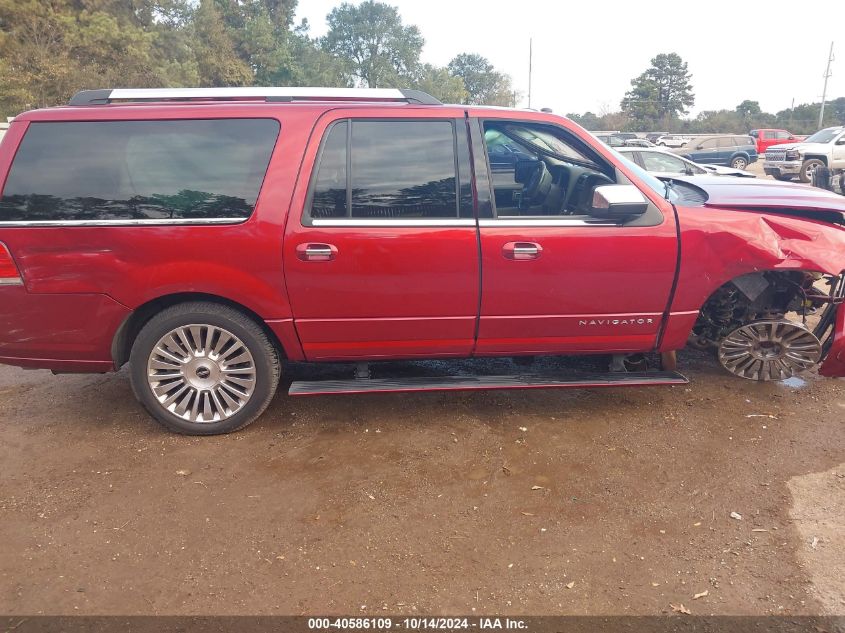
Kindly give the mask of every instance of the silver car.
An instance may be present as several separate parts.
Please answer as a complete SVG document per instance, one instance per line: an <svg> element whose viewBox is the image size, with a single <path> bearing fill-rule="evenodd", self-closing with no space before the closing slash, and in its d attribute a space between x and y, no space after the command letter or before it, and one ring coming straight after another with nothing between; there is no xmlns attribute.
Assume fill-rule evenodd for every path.
<svg viewBox="0 0 845 633"><path fill-rule="evenodd" d="M621 147L615 149L653 175L660 177L710 175L718 175L755 178L755 175L747 171L716 165L709 165L699 164L660 148Z"/></svg>

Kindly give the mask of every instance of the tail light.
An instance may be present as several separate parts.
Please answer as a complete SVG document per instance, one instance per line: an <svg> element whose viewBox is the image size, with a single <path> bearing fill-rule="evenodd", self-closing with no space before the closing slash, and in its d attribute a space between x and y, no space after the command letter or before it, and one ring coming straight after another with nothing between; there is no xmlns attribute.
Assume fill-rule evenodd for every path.
<svg viewBox="0 0 845 633"><path fill-rule="evenodd" d="M0 286L7 285L22 285L23 281L15 263L7 247L0 241Z"/></svg>

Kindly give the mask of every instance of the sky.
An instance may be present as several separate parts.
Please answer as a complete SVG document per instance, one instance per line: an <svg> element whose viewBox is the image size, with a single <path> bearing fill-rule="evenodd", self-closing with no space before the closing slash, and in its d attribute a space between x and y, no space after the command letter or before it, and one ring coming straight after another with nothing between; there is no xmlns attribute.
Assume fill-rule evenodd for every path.
<svg viewBox="0 0 845 633"><path fill-rule="evenodd" d="M644 71L657 53L677 52L688 64L696 100L691 116L703 110L732 109L745 99L758 101L764 111L775 112L798 104L820 101L830 44L834 42L834 55L827 93L828 99L845 96L845 4L840 0L766 0L654 0L591 0L385 0L398 8L404 23L418 25L426 41L421 61L443 66L459 52L475 52L487 57L496 68L511 75L515 88L524 94L521 106L527 106L529 39L533 39L532 108L550 107L559 114L616 111L632 79ZM341 0L299 0L297 19L308 18L312 37L325 34L325 17Z"/></svg>

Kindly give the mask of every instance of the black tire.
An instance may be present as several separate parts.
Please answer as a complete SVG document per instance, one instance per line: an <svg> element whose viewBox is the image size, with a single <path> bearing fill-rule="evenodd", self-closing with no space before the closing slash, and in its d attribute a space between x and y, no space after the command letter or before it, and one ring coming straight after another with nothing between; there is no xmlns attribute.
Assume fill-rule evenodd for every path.
<svg viewBox="0 0 845 633"><path fill-rule="evenodd" d="M792 175L788 174L782 174L778 175L775 175L774 178L780 181L792 181L793 177Z"/></svg>
<svg viewBox="0 0 845 633"><path fill-rule="evenodd" d="M274 396L281 373L278 351L264 330L249 316L231 307L210 302L190 302L176 305L163 310L148 321L141 330L133 344L129 360L132 389L137 399L154 418L172 432L189 435L216 435L236 431L250 424L262 414ZM254 362L255 384L253 391L241 408L224 419L207 422L197 422L184 419L167 410L156 397L148 380L148 363L155 347L163 337L177 328L189 325L205 325L223 329L237 337L250 353Z"/></svg>
<svg viewBox="0 0 845 633"><path fill-rule="evenodd" d="M800 181L804 183L812 183L812 172L818 167L823 167L825 166L824 162L818 159L808 159L803 162L799 176Z"/></svg>
<svg viewBox="0 0 845 633"><path fill-rule="evenodd" d="M748 159L742 156L736 156L731 159L730 163L730 167L734 169L738 169L743 170L748 166Z"/></svg>

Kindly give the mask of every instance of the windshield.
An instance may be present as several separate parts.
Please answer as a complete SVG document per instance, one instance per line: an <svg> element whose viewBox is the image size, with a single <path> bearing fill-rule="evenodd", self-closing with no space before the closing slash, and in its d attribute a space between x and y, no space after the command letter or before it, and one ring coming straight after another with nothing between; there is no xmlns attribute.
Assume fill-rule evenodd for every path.
<svg viewBox="0 0 845 633"><path fill-rule="evenodd" d="M577 152L571 147L558 138L553 134L537 127L530 128L517 125L509 125L505 128L508 133L533 146L548 153L554 154L562 158L568 158L582 163L593 164L591 160Z"/></svg>
<svg viewBox="0 0 845 633"><path fill-rule="evenodd" d="M819 131L809 137L803 142L808 143L827 143L834 139L842 130L842 128L827 128Z"/></svg>

